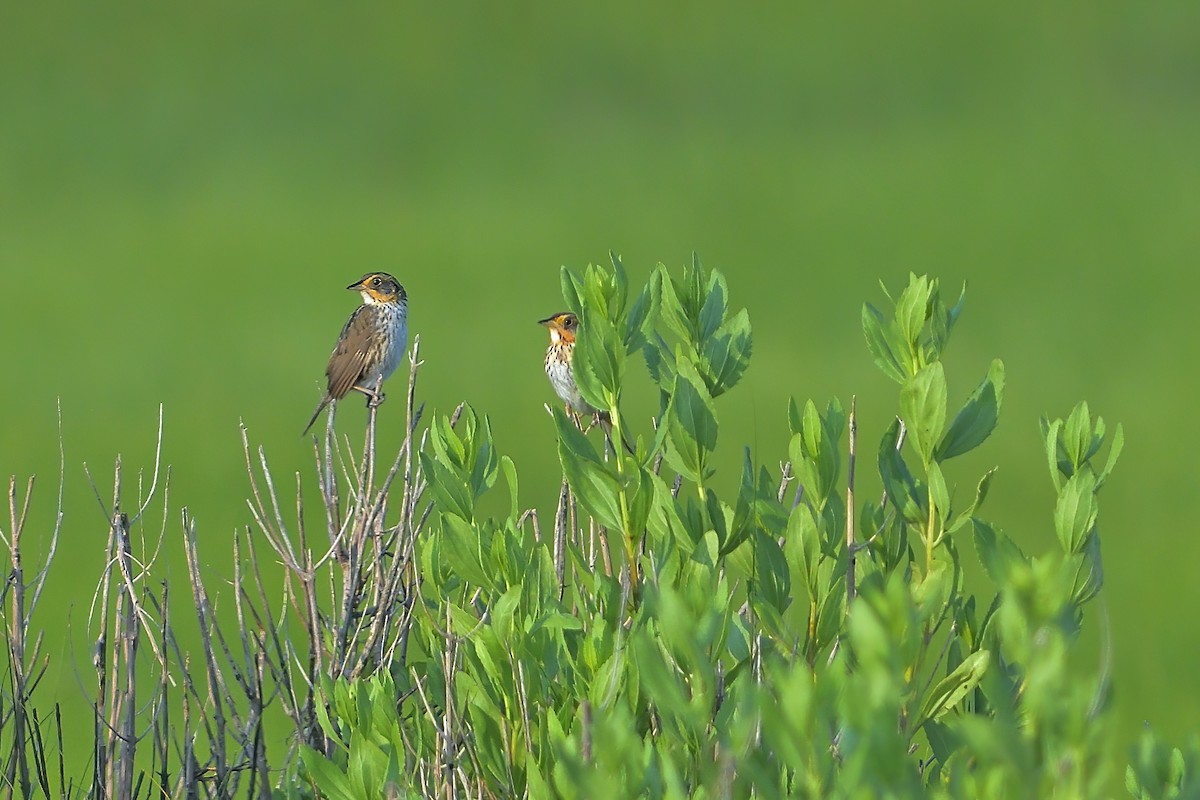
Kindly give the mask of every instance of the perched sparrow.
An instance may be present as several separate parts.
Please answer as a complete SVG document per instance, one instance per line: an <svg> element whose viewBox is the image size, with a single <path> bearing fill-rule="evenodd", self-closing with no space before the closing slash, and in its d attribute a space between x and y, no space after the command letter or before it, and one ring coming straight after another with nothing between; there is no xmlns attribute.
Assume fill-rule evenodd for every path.
<svg viewBox="0 0 1200 800"><path fill-rule="evenodd" d="M364 303L353 312L343 328L326 368L327 386L325 394L305 429L305 435L327 405L346 396L352 389L369 397L369 405L373 407L383 401L384 395L379 391L382 383L398 366L407 344L407 294L397 279L387 273L369 273L346 289L359 291Z"/></svg>
<svg viewBox="0 0 1200 800"><path fill-rule="evenodd" d="M594 408L581 396L573 374L573 356L579 320L574 313L561 312L538 322L548 328L550 333L550 342L545 359L545 371L556 393L572 415L590 417L601 425L611 446L612 421L608 412ZM627 451L633 455L633 449L623 437L622 443Z"/></svg>

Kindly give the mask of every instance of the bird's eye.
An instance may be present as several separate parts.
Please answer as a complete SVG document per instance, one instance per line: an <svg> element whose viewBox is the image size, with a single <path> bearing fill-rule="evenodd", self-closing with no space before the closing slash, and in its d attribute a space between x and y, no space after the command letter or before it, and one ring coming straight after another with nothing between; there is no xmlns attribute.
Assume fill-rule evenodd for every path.
<svg viewBox="0 0 1200 800"><path fill-rule="evenodd" d="M574 329L577 325L577 319L573 316L568 316L564 322L564 327L569 330Z"/></svg>
<svg viewBox="0 0 1200 800"><path fill-rule="evenodd" d="M382 281L380 277L374 277L371 283L374 288L378 288L382 285Z"/></svg>

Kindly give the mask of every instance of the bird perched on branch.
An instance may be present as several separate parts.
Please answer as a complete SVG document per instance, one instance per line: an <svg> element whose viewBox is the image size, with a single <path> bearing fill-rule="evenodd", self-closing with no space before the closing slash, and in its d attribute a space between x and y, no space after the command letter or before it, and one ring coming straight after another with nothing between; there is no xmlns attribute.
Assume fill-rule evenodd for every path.
<svg viewBox="0 0 1200 800"><path fill-rule="evenodd" d="M594 408L582 397L575 380L573 370L573 355L579 322L575 314L568 312L560 312L538 322L549 329L550 341L545 360L545 371L557 395L565 404L569 413L594 419L604 430L610 446L612 445L612 421L608 411ZM622 445L632 455L634 451L622 435Z"/></svg>
<svg viewBox="0 0 1200 800"><path fill-rule="evenodd" d="M381 384L398 366L407 344L407 294L397 279L385 272L367 274L346 288L360 292L363 304L353 312L343 328L326 367L327 387L325 394L305 429L305 435L327 405L346 396L352 389L367 395L369 407L376 407L385 397L380 391Z"/></svg>

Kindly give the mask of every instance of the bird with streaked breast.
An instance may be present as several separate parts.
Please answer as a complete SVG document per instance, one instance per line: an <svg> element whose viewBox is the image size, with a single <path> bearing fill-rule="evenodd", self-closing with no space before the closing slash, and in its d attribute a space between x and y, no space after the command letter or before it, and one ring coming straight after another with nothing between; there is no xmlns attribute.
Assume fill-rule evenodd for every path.
<svg viewBox="0 0 1200 800"><path fill-rule="evenodd" d="M383 381L394 372L407 347L407 293L395 277L383 272L371 272L347 287L360 293L363 303L351 315L343 328L326 367L327 389L304 431L306 435L325 407L354 391L363 392L372 408L385 399L380 390Z"/></svg>
<svg viewBox="0 0 1200 800"><path fill-rule="evenodd" d="M612 421L608 411L595 408L584 399L575 381L573 367L573 355L579 323L578 317L572 312L560 312L538 322L549 329L550 342L545 359L545 371L556 394L564 403L571 414L592 418L601 425L611 446ZM622 435L622 444L631 455L635 451Z"/></svg>

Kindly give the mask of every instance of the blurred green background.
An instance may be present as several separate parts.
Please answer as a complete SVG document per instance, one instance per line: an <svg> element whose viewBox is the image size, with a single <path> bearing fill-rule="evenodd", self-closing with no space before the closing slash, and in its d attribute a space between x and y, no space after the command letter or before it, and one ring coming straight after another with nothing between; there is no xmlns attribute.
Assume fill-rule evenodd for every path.
<svg viewBox="0 0 1200 800"><path fill-rule="evenodd" d="M734 485L743 443L772 468L786 452L786 398L859 397L863 446L871 451L896 407L896 389L873 367L860 334L860 303L882 301L878 280L899 289L910 270L939 276L948 295L968 281L968 306L948 355L952 398L963 399L996 356L1009 368L1004 417L990 445L951 475L965 492L988 465L1002 464L985 511L1034 554L1054 548L1051 487L1036 425L1039 414L1065 415L1078 398L1126 429L1127 451L1101 501L1108 592L1090 611L1079 666L1099 669L1104 610L1112 623L1118 759L1146 721L1176 739L1200 718L1200 627L1195 624L1195 483L1196 258L1200 240L1200 3L1022 4L700 5L216 5L72 6L8 3L0 14L0 325L8 378L0 400L0 472L39 476L25 564L45 549L58 466L56 404L61 400L67 483L62 539L40 618L55 665L38 695L84 706L90 668L89 608L107 531L81 468L87 462L107 495L114 455L150 470L158 405L165 404L165 461L173 466L163 574L184 579L177 514L183 504L197 517L214 590L228 578L232 530L249 522L238 420L265 446L285 488L296 469L310 476L311 444L298 435L318 398L325 359L356 298L341 288L368 270L390 270L406 284L425 363L418 391L433 412L467 399L491 417L498 443L520 468L522 501L550 512L558 479L539 319L562 307L557 270L620 253L637 281L659 260L678 270L693 251L728 277L734 304L748 306L756 334L754 362L741 388L721 400L722 482ZM654 406L648 381L635 374L626 398L638 421ZM403 408L395 399L380 412L384 445L399 445ZM354 431L364 413L352 402L338 420Z"/></svg>

